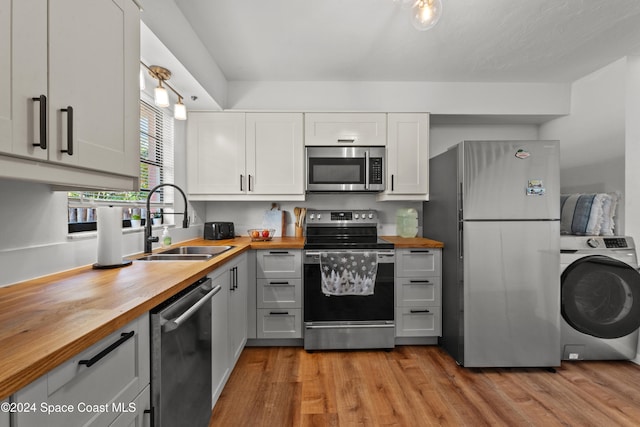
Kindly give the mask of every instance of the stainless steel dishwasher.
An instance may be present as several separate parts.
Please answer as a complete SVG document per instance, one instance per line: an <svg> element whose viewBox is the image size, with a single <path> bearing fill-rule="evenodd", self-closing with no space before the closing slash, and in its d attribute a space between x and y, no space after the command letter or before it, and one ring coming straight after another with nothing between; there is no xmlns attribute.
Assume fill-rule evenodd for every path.
<svg viewBox="0 0 640 427"><path fill-rule="evenodd" d="M220 285L213 288L211 279L203 278L158 306L151 310L151 374L152 424L157 427L192 426L208 426L211 413L212 365L211 354L211 298L221 290Z"/></svg>

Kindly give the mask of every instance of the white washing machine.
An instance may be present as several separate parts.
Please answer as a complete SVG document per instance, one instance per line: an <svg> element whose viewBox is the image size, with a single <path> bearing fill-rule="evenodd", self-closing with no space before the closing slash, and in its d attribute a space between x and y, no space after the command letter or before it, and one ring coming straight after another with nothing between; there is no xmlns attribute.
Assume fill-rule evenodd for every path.
<svg viewBox="0 0 640 427"><path fill-rule="evenodd" d="M635 245L631 237L573 236L561 236L561 330L562 360L629 360L636 357L640 324L640 276Z"/></svg>

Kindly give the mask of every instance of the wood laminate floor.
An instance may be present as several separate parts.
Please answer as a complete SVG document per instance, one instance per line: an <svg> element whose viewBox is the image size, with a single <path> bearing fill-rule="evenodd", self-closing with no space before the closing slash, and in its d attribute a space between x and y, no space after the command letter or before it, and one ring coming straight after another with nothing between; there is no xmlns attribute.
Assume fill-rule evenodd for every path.
<svg viewBox="0 0 640 427"><path fill-rule="evenodd" d="M448 354L436 346L401 346L392 351L333 351L308 353L297 347L245 348L213 412L210 425L218 427L249 426L423 426L438 425L461 426L640 426L640 367L630 362L565 362L553 373L543 369L472 369L459 367Z"/></svg>

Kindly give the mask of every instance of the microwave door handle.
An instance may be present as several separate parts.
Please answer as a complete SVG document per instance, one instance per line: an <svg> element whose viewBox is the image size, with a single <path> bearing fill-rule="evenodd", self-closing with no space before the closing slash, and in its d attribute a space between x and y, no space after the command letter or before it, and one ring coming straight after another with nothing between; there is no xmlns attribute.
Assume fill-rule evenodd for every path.
<svg viewBox="0 0 640 427"><path fill-rule="evenodd" d="M364 151L365 157L365 190L369 190L370 185L369 176L369 166L370 168L369 161L369 155L370 155L368 150Z"/></svg>

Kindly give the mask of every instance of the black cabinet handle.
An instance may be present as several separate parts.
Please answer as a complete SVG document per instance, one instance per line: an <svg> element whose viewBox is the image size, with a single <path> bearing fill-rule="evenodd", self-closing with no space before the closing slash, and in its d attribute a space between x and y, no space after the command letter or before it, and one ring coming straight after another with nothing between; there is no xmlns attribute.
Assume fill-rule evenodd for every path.
<svg viewBox="0 0 640 427"><path fill-rule="evenodd" d="M73 153L73 109L72 105L67 107L60 110L67 113L67 150L61 150L61 152L66 153L71 156Z"/></svg>
<svg viewBox="0 0 640 427"><path fill-rule="evenodd" d="M241 192L244 191L243 188L243 178L244 178L243 174L240 174L240 190Z"/></svg>
<svg viewBox="0 0 640 427"><path fill-rule="evenodd" d="M394 191L394 176L392 173L391 178L391 191Z"/></svg>
<svg viewBox="0 0 640 427"><path fill-rule="evenodd" d="M251 192L252 190L252 184L251 186L252 181L252 177L249 173L248 178L248 191Z"/></svg>
<svg viewBox="0 0 640 427"><path fill-rule="evenodd" d="M47 99L45 95L41 95L38 97L33 97L32 100L40 103L39 108L39 128L40 142L37 144L34 143L33 146L38 146L43 149L47 149Z"/></svg>
<svg viewBox="0 0 640 427"><path fill-rule="evenodd" d="M430 250L425 250L413 249L415 250L410 250L410 253L430 253Z"/></svg>
<svg viewBox="0 0 640 427"><path fill-rule="evenodd" d="M287 281L277 282L279 281L271 281L267 284L270 285L289 285L289 282Z"/></svg>
<svg viewBox="0 0 640 427"><path fill-rule="evenodd" d="M238 287L238 268L237 266L233 268L234 284L234 289L237 289Z"/></svg>
<svg viewBox="0 0 640 427"><path fill-rule="evenodd" d="M78 363L81 365L85 365L89 368L125 342L131 338L135 335L135 331L130 332L121 334L121 338L90 359L86 360L80 360Z"/></svg>
<svg viewBox="0 0 640 427"><path fill-rule="evenodd" d="M268 253L272 254L276 254L274 255L281 254L289 254L289 251L271 251Z"/></svg>
<svg viewBox="0 0 640 427"><path fill-rule="evenodd" d="M410 313L430 313L430 311L426 309L418 310L420 309L412 309L411 308Z"/></svg>
<svg viewBox="0 0 640 427"><path fill-rule="evenodd" d="M431 282L428 280L411 280L408 282L413 283L421 283L428 284Z"/></svg>
<svg viewBox="0 0 640 427"><path fill-rule="evenodd" d="M153 407L150 408L152 409L145 409L144 412L146 414L150 414L150 426L152 426L152 427L156 425L155 422L155 412Z"/></svg>
<svg viewBox="0 0 640 427"><path fill-rule="evenodd" d="M287 315L289 314L288 311L280 312L276 312L272 311L268 314L273 315Z"/></svg>

